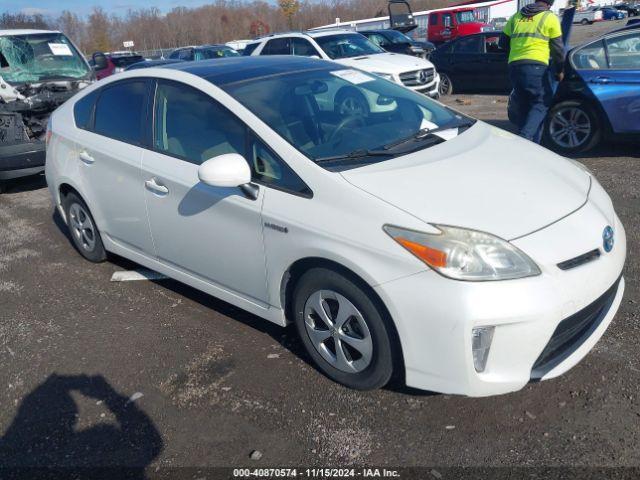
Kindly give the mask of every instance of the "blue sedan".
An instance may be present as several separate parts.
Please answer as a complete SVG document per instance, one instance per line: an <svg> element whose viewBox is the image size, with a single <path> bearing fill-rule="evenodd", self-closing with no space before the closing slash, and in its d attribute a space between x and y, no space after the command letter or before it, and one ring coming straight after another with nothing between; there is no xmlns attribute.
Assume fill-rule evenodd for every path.
<svg viewBox="0 0 640 480"><path fill-rule="evenodd" d="M604 138L628 139L638 141L640 132L640 24L634 24L615 31L572 50L567 57L565 80L559 85L552 108L545 124L544 136L546 144L551 148L565 154L574 154L591 149Z"/></svg>

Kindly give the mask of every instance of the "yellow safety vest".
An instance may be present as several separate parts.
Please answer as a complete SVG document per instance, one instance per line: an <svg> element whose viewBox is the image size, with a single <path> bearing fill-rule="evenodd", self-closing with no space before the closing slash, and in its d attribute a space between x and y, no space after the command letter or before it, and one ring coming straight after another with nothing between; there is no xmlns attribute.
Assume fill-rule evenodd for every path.
<svg viewBox="0 0 640 480"><path fill-rule="evenodd" d="M519 12L510 18L504 28L504 33L510 37L510 46L509 63L521 60L531 60L543 63L548 65L550 56L549 40L556 38L562 35L560 23L556 15L550 11L543 11L531 17L524 16Z"/></svg>

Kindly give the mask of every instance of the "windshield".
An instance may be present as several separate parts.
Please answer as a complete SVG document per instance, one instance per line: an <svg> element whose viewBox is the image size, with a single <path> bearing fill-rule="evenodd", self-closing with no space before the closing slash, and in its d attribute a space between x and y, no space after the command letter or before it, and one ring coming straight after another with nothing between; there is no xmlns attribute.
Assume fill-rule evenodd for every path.
<svg viewBox="0 0 640 480"><path fill-rule="evenodd" d="M473 11L470 10L468 11L457 12L456 15L457 21L460 25L460 23L470 23L477 22Z"/></svg>
<svg viewBox="0 0 640 480"><path fill-rule="evenodd" d="M336 59L354 57L373 54L384 53L385 51L374 44L361 34L339 34L317 37L313 38L331 59Z"/></svg>
<svg viewBox="0 0 640 480"><path fill-rule="evenodd" d="M432 146L430 142L409 138L417 134L421 135L429 129L449 129L437 138L440 142L457 135L459 127L468 127L473 121L422 95L391 82L358 70L326 68L259 78L229 84L222 87L307 157L328 167L358 166L367 163L385 160Z"/></svg>
<svg viewBox="0 0 640 480"><path fill-rule="evenodd" d="M241 56L238 52L230 48L218 47L220 48L213 48L199 49L195 51L195 60L204 60L221 58L226 57L236 57Z"/></svg>
<svg viewBox="0 0 640 480"><path fill-rule="evenodd" d="M411 43L412 41L410 38L398 31L392 30L390 30L386 32L386 34L387 38L394 44L402 44Z"/></svg>
<svg viewBox="0 0 640 480"><path fill-rule="evenodd" d="M44 33L40 34L0 36L0 74L6 82L15 84L20 83L35 83L43 81L61 79L81 79L87 77L90 73L89 67L69 40L62 33Z"/></svg>

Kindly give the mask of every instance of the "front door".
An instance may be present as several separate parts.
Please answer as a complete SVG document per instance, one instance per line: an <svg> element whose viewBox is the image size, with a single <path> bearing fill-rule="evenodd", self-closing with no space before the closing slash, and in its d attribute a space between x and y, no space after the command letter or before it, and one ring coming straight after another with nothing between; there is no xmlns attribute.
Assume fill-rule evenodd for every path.
<svg viewBox="0 0 640 480"><path fill-rule="evenodd" d="M205 93L183 83L159 80L156 92L153 150L144 151L142 163L149 219L157 256L160 261L204 281L262 304L266 303L267 296L265 262L261 215L264 192L262 187L256 200L247 198L239 188L218 188L201 183L198 178L198 166L205 161L226 153L238 153L244 156L246 148L246 126L231 113Z"/></svg>

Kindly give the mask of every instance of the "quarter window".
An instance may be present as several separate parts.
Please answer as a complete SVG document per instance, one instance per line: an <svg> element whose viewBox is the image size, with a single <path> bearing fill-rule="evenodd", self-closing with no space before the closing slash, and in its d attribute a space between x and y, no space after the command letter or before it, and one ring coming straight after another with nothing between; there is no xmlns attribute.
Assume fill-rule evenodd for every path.
<svg viewBox="0 0 640 480"><path fill-rule="evenodd" d="M147 95L147 81L129 81L117 83L102 90L96 106L95 117L95 132L110 138L124 142L138 145L142 143L142 131Z"/></svg>
<svg viewBox="0 0 640 480"><path fill-rule="evenodd" d="M157 151L179 158L198 165L214 157L229 153L238 153L244 156L245 134L245 126L240 120L206 94L189 86L175 82L160 81L158 85L155 103L154 145Z"/></svg>
<svg viewBox="0 0 640 480"><path fill-rule="evenodd" d="M79 100L74 106L74 115L76 126L81 129L90 130L92 126L93 114L95 103L99 93L97 89L96 91L92 92Z"/></svg>
<svg viewBox="0 0 640 480"><path fill-rule="evenodd" d="M250 153L252 174L254 181L282 190L305 196L311 196L311 191L292 169L280 159L261 141L254 137L251 143Z"/></svg>

